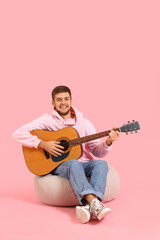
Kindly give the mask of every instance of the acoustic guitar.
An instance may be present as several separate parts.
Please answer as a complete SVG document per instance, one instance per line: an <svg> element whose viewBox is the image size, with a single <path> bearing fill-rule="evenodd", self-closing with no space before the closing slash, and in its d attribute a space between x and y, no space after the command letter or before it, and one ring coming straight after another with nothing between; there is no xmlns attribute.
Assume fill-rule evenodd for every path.
<svg viewBox="0 0 160 240"><path fill-rule="evenodd" d="M60 142L60 145L64 147L64 154L63 152L61 156L56 157L43 149L30 148L22 145L25 160L28 168L33 174L39 175L43 175L47 174L53 170L59 165L64 162L67 161L80 158L82 153L82 148L81 144L90 141L107 136L108 136L111 130L106 131L90 135L83 137L80 138L78 133L74 128L70 127L67 127L57 131L38 130L34 130L30 132L31 134L37 136L39 140L40 139L44 141L55 141ZM140 129L140 126L138 122L133 120L132 122L128 122L128 124L124 124L122 127L114 129L116 131L123 132L127 134L129 132L133 133L133 131L138 132L136 131Z"/></svg>

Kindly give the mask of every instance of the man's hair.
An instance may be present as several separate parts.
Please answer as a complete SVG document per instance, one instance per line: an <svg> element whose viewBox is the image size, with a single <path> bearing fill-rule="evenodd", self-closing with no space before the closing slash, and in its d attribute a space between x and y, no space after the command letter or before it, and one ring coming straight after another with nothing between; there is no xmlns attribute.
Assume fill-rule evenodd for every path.
<svg viewBox="0 0 160 240"><path fill-rule="evenodd" d="M52 91L52 99L54 102L55 95L59 93L68 92L69 93L71 98L72 98L71 94L71 90L67 87L65 86L59 86L55 87Z"/></svg>

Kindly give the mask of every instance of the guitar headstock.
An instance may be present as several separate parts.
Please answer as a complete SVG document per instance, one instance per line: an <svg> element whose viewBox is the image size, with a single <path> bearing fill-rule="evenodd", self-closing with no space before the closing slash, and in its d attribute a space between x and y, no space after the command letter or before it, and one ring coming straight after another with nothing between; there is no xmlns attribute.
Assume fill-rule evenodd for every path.
<svg viewBox="0 0 160 240"><path fill-rule="evenodd" d="M141 129L140 128L140 126L138 122L139 121L132 120L132 122L128 121L128 123L123 125L124 126L120 127L121 132L126 132L127 135L128 133L129 132L133 133L134 130L137 134L137 130Z"/></svg>

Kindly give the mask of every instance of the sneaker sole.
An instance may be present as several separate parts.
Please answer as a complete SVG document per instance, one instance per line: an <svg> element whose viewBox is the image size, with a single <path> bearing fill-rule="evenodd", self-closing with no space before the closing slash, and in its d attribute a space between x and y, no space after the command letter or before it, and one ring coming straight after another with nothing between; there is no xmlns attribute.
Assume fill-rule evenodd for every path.
<svg viewBox="0 0 160 240"><path fill-rule="evenodd" d="M101 220L102 219L106 216L111 212L111 209L110 208L106 208L102 210L97 217L98 220Z"/></svg>
<svg viewBox="0 0 160 240"><path fill-rule="evenodd" d="M90 215L88 211L85 209L80 208L82 207L76 207L76 215L79 220L83 223L87 223L90 219Z"/></svg>

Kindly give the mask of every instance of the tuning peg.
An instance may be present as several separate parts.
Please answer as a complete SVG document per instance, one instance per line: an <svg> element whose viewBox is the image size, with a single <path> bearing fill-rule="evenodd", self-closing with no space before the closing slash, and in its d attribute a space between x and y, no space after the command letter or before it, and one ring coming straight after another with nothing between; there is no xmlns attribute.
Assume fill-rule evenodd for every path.
<svg viewBox="0 0 160 240"><path fill-rule="evenodd" d="M130 121L127 122L130 123Z"/></svg>
<svg viewBox="0 0 160 240"><path fill-rule="evenodd" d="M135 122L135 120L132 120L132 122Z"/></svg>
<svg viewBox="0 0 160 240"><path fill-rule="evenodd" d="M137 133L137 130L134 132Z"/></svg>

